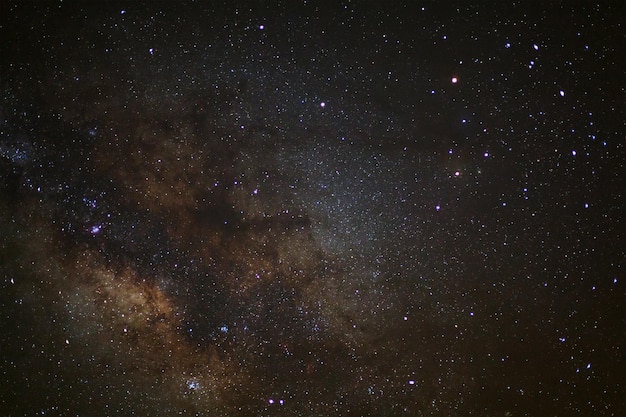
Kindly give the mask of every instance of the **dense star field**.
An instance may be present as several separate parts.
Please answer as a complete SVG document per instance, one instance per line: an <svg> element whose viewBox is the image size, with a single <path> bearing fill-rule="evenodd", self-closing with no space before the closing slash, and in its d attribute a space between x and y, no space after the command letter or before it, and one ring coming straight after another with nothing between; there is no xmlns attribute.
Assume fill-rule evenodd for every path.
<svg viewBox="0 0 626 417"><path fill-rule="evenodd" d="M301 1L249 2L133 3L2 2L0 14L0 416L372 416L626 416L626 326L625 227L626 111L624 3L524 3Z"/></svg>

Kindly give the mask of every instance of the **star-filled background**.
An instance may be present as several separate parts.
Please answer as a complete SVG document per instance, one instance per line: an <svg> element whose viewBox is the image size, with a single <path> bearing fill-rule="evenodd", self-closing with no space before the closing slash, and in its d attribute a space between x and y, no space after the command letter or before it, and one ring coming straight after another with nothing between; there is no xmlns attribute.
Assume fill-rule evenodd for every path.
<svg viewBox="0 0 626 417"><path fill-rule="evenodd" d="M191 3L5 2L0 7L0 412L2 416L621 416L626 412L625 161L624 3L466 3L334 1L230 2Z"/></svg>

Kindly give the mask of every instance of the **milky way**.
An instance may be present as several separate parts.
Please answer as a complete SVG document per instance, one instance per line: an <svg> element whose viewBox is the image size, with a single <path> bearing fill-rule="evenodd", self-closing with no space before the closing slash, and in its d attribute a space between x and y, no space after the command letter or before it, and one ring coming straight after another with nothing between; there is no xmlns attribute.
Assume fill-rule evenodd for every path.
<svg viewBox="0 0 626 417"><path fill-rule="evenodd" d="M619 416L626 412L624 249L625 78L623 73L624 7L610 2L585 5L493 5L342 2L322 3L304 1L261 5L228 2L125 4L7 3L1 7L0 200L0 414L64 416Z"/></svg>

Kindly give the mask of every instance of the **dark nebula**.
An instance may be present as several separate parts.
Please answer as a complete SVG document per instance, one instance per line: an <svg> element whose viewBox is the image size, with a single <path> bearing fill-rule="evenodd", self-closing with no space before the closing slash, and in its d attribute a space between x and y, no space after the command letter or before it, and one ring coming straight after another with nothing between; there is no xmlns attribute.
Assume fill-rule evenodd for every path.
<svg viewBox="0 0 626 417"><path fill-rule="evenodd" d="M560 416L626 416L626 317L624 213L626 122L624 60L624 6L621 2L496 4L409 2L24 2L8 1L0 7L0 415L7 416Z"/></svg>

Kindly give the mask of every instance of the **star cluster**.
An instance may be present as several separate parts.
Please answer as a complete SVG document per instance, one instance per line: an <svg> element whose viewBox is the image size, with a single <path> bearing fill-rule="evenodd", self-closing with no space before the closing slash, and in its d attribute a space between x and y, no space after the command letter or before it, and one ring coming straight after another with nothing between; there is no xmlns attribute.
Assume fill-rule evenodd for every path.
<svg viewBox="0 0 626 417"><path fill-rule="evenodd" d="M381 3L300 1L268 3L10 3L0 6L0 86L0 380L0 409L3 415L100 416L455 416L484 415L619 416L624 412L626 300L624 288L624 139L623 6L608 2L570 6L562 3L482 5L403 2Z"/></svg>

